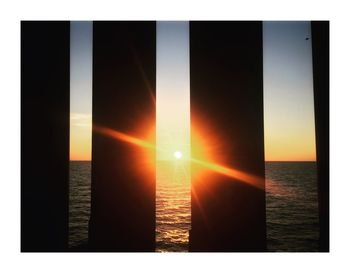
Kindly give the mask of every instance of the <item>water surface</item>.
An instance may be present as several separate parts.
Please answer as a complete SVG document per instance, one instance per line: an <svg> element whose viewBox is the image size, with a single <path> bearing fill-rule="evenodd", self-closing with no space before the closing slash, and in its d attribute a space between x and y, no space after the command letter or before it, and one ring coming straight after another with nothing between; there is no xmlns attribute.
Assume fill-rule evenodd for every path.
<svg viewBox="0 0 350 273"><path fill-rule="evenodd" d="M266 162L265 167L267 180L266 185L267 235L269 251L318 251L318 235L319 231L318 218L316 172L316 162ZM188 231L190 227L190 201L189 172L188 167L178 164L164 162L163 167L157 169L157 203L156 207L157 217L156 237L157 245L157 251L163 252L168 251L188 251ZM70 168L70 202L69 225L69 243L71 247L86 243L88 236L88 223L90 212L90 196L91 162L81 161L71 161Z"/></svg>

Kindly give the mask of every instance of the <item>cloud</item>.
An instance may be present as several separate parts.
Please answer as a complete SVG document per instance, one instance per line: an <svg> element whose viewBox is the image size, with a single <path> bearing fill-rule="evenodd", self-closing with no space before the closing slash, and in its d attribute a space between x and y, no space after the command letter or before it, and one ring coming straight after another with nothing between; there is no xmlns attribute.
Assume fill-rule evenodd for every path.
<svg viewBox="0 0 350 273"><path fill-rule="evenodd" d="M70 122L72 126L83 127L91 127L92 125L92 116L91 114L81 113L71 113L70 116Z"/></svg>

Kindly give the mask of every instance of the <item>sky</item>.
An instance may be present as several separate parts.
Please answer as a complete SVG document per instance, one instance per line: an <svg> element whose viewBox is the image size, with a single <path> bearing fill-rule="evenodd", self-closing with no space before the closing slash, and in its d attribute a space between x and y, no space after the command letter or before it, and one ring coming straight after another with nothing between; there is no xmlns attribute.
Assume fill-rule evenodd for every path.
<svg viewBox="0 0 350 273"><path fill-rule="evenodd" d="M85 22L71 21L71 39L70 56L71 60L70 67L70 132L70 160L91 160L91 141L92 107L92 22Z"/></svg>
<svg viewBox="0 0 350 273"><path fill-rule="evenodd" d="M264 121L265 143L265 161L313 161L316 159L315 152L315 135L314 114L311 39L306 40L306 38L311 38L311 31L310 22L264 22L263 26L264 92Z"/></svg>
<svg viewBox="0 0 350 273"><path fill-rule="evenodd" d="M315 131L313 105L312 61L311 40L310 28L310 22L263 22L264 94L265 161L315 161ZM190 140L189 131L190 127L189 72L189 31L188 22L157 22L157 115L157 145L162 148L157 151L157 160L163 160L172 158L177 150L181 151L186 158L190 156ZM70 160L91 160L92 80L92 22L83 22L71 21L71 93Z"/></svg>
<svg viewBox="0 0 350 273"><path fill-rule="evenodd" d="M157 69L156 82L156 130L157 160L170 160L174 159L174 154L177 150L182 153L184 158L190 159L190 92L189 49L189 22L166 22L162 21L157 23L157 44L156 65Z"/></svg>

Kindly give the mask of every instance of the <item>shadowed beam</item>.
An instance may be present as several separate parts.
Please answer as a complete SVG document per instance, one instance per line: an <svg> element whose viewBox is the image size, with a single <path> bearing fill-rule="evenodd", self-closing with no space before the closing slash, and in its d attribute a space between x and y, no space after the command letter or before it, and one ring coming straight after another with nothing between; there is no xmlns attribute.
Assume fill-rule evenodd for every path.
<svg viewBox="0 0 350 273"><path fill-rule="evenodd" d="M38 251L42 252L51 251L67 251L68 245L69 165L69 139L70 59L70 25L68 21L55 22L35 21L21 21L21 28L21 251Z"/></svg>
<svg viewBox="0 0 350 273"><path fill-rule="evenodd" d="M140 147L151 147L141 140L123 133L127 132L138 136L150 132L142 130L145 126L154 125L156 120L155 101L156 71L156 21L127 21L107 22L99 21L93 23L93 104L92 159L92 169L91 214L89 226L89 243L92 249L98 251L155 251L155 168L151 168L155 157L154 153Z"/></svg>
<svg viewBox="0 0 350 273"><path fill-rule="evenodd" d="M320 244L319 249L323 252L329 252L329 21L311 21L312 39L312 45L314 85L315 126L317 164L318 186L319 215L320 231Z"/></svg>
<svg viewBox="0 0 350 273"><path fill-rule="evenodd" d="M220 138L220 146L215 152L215 157L221 158L229 167L212 165L205 163L206 167L225 175L200 176L192 178L192 225L190 233L190 251L266 251L266 219L265 180L256 177L265 178L264 162L263 72L262 22L206 22L196 21L190 23L190 66L191 80L190 84L191 116L191 126L195 125L193 118L199 117L207 123L213 125L211 132ZM191 140L191 147L196 146L195 139ZM200 162L192 161L192 166ZM246 183L237 183L244 179Z"/></svg>

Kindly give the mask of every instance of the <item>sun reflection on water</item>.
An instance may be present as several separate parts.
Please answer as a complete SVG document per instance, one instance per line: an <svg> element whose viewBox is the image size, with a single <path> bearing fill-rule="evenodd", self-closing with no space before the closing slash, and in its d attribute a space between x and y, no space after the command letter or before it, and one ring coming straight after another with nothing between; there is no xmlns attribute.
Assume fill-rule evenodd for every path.
<svg viewBox="0 0 350 273"><path fill-rule="evenodd" d="M167 252L171 251L178 252L183 252L188 251L188 235L191 224L191 189L190 168L190 164L188 160L177 160L169 161L157 161L156 201L156 244L158 252Z"/></svg>

